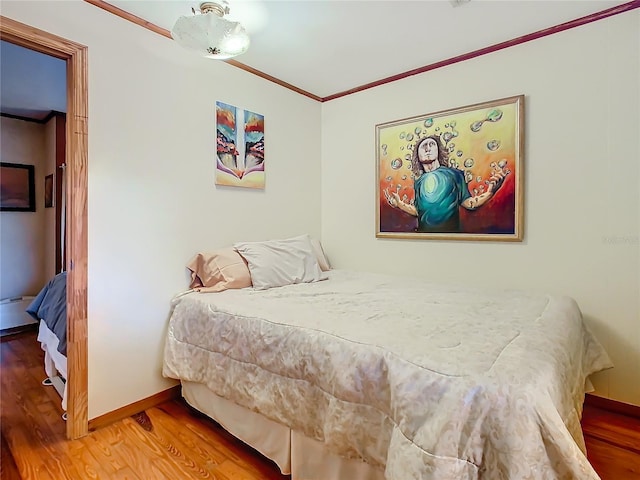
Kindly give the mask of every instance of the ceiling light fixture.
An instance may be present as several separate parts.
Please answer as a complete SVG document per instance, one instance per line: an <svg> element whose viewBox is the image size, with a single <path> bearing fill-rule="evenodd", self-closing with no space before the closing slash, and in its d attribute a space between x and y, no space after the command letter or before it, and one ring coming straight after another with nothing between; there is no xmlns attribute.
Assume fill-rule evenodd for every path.
<svg viewBox="0 0 640 480"><path fill-rule="evenodd" d="M228 3L223 0L219 2L202 2L199 7L200 13L196 13L192 8L193 16L181 16L176 22L171 32L171 37L182 46L190 50L196 51L203 56L214 59L227 59L241 54L247 51L250 43L249 37L242 25L238 22L225 19L224 15L229 13Z"/></svg>

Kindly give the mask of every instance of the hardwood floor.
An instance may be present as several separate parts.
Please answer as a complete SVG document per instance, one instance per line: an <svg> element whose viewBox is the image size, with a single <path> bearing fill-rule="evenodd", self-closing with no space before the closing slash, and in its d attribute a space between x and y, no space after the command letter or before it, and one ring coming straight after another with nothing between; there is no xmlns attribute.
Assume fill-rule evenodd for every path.
<svg viewBox="0 0 640 480"><path fill-rule="evenodd" d="M40 383L44 377L42 352L33 332L2 338L0 345L1 418L2 446L1 480L49 480L121 479L142 480L210 479L217 480L285 480L291 477L282 475L274 464L230 435L214 422L192 410L181 400L172 400L94 432L78 440L66 441L59 398L52 387L44 387ZM640 419L609 413L594 407L586 406L583 424L590 460L603 480L640 480Z"/></svg>
<svg viewBox="0 0 640 480"><path fill-rule="evenodd" d="M214 422L194 413L180 400L171 401L91 433L85 437L72 441L65 440L65 425L61 418L60 398L51 387L42 387L41 382L44 377L43 354L37 342L35 333L26 333L11 337L4 337L0 345L1 418L0 427L23 479L27 480L106 479L156 480L197 479L236 480L281 480L291 478L280 474L275 464L230 435Z"/></svg>
<svg viewBox="0 0 640 480"><path fill-rule="evenodd" d="M0 479L7 480L20 480L20 475L17 466L14 461L7 443L4 437L0 435Z"/></svg>
<svg viewBox="0 0 640 480"><path fill-rule="evenodd" d="M592 406L586 406L583 414L582 425L587 447L588 458L603 480L623 480L640 479L640 419L614 413Z"/></svg>

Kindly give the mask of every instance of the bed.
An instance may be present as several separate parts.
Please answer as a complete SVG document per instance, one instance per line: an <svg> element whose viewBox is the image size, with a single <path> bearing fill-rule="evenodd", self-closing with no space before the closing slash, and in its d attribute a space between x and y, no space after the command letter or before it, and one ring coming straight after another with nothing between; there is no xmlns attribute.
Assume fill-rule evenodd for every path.
<svg viewBox="0 0 640 480"><path fill-rule="evenodd" d="M47 386L53 386L62 399L62 409L66 412L66 407L67 349L67 305L66 292L67 272L61 272L53 277L42 289L27 308L26 312L39 322L37 339L44 352L44 367L47 377L42 383ZM66 413L62 416L66 420Z"/></svg>
<svg viewBox="0 0 640 480"><path fill-rule="evenodd" d="M325 259L310 247L309 238L290 242L239 243L221 253L197 255L187 265L192 274L191 290L173 298L162 365L164 376L180 380L185 401L272 460L294 480L527 479L598 479L587 459L580 423L585 392L590 389L589 375L612 366L606 352L585 327L579 307L572 298L535 292L460 287L414 278L330 269Z"/></svg>

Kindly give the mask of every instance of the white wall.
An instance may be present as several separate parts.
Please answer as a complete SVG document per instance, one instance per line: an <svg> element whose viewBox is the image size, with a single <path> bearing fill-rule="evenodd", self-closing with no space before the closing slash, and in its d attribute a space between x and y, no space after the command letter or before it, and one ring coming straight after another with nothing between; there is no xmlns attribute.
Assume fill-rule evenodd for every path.
<svg viewBox="0 0 640 480"><path fill-rule="evenodd" d="M45 161L44 142L44 128L42 124L0 116L0 141L2 162L35 165L36 212L22 212L6 211L0 212L0 299L37 294L43 286L46 278L44 270L45 258L45 214L43 205Z"/></svg>
<svg viewBox="0 0 640 480"><path fill-rule="evenodd" d="M587 324L606 347L616 367L595 376L597 394L640 406L640 201L639 144L640 80L640 13L635 10L568 31L322 104L322 242L335 267L387 272L473 284L527 288L571 295L579 302ZM501 243L375 239L375 124L521 94L525 94L525 237L523 243Z"/></svg>
<svg viewBox="0 0 640 480"><path fill-rule="evenodd" d="M320 236L320 104L314 101L224 63L192 56L172 41L84 2L2 2L3 15L88 46L89 64L88 253L89 419L157 393L176 382L161 378L161 361L171 297L188 286L185 264L198 250L227 246L235 241L277 238L306 232ZM214 186L215 124L215 104L218 100L265 115L266 188L261 191Z"/></svg>

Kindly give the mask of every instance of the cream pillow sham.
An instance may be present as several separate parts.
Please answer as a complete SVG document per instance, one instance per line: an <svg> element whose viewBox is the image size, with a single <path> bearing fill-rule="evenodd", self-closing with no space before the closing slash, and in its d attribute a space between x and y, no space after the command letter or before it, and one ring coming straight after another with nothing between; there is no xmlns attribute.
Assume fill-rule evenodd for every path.
<svg viewBox="0 0 640 480"><path fill-rule="evenodd" d="M252 284L255 289L265 289L299 283L308 283L323 280L327 278L320 267L309 236L305 234L300 236L286 239L260 242L242 242L232 245L247 263L251 276Z"/></svg>

